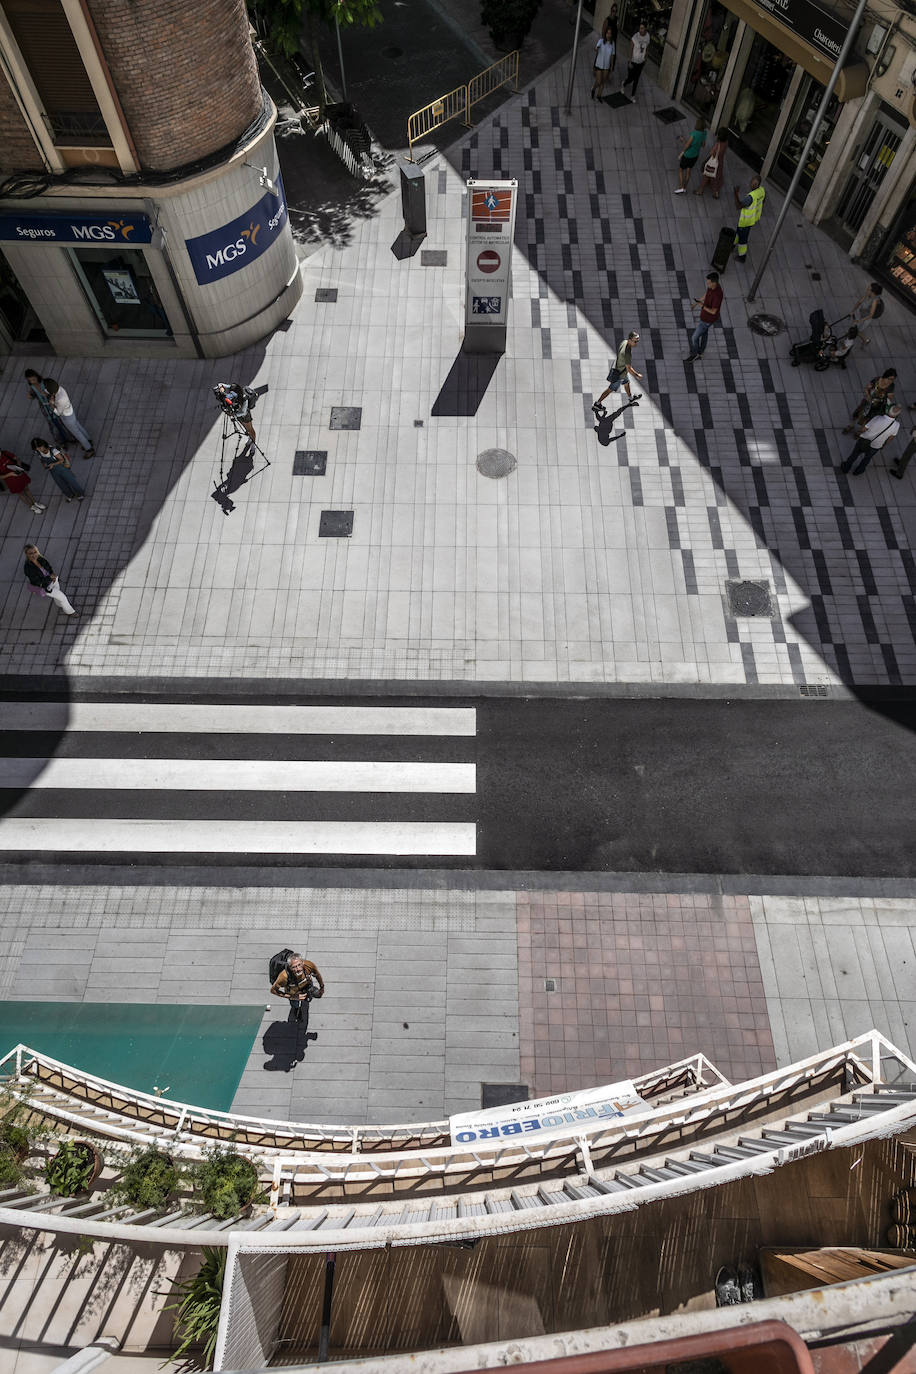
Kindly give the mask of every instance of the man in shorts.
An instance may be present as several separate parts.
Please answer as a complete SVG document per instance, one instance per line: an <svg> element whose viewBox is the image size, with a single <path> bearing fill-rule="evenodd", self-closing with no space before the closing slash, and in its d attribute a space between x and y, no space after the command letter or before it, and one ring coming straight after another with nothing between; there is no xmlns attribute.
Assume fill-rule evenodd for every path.
<svg viewBox="0 0 916 1374"><path fill-rule="evenodd" d="M323 996L325 987L322 975L315 964L298 953L293 953L289 957L285 968L281 970L270 988L271 993L288 999L293 1007L296 1021L301 1021L303 1017L303 1009L307 1008L310 998Z"/></svg>
<svg viewBox="0 0 916 1374"><path fill-rule="evenodd" d="M592 405L593 412L600 418L606 413L603 404L607 396L623 387L632 403L641 400L641 394L631 394L629 377L642 381L642 375L635 370L632 363L632 350L639 341L639 333L632 330L619 346L613 367L607 377L609 385L599 398Z"/></svg>

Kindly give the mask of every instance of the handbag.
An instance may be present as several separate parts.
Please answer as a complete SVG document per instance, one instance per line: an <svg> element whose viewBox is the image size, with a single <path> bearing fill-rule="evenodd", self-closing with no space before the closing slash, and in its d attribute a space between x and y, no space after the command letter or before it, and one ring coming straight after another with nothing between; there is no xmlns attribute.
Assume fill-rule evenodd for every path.
<svg viewBox="0 0 916 1374"><path fill-rule="evenodd" d="M717 175L719 167L719 157L713 153L707 161L703 169L703 175L712 179Z"/></svg>

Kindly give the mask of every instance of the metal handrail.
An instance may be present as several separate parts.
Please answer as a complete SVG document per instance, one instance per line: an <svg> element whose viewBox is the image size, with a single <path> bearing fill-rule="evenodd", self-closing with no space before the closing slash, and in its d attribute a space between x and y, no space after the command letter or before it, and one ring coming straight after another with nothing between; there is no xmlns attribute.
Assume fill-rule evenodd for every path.
<svg viewBox="0 0 916 1374"><path fill-rule="evenodd" d="M519 51L515 50L471 78L469 82L437 98L408 117L408 140L410 160L413 161L413 146L420 138L462 114L465 127L473 127L470 116L471 106L512 80L514 87L514 93L518 93Z"/></svg>

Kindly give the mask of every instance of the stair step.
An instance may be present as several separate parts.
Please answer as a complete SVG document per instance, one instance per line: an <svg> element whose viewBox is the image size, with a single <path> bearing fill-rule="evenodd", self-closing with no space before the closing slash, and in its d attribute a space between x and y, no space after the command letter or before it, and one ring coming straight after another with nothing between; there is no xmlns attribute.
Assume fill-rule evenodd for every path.
<svg viewBox="0 0 916 1374"><path fill-rule="evenodd" d="M717 1158L727 1161L742 1161L753 1156L757 1151L753 1150L739 1144L732 1146L719 1145L715 1147L714 1154Z"/></svg>
<svg viewBox="0 0 916 1374"><path fill-rule="evenodd" d="M799 1144L798 1137L784 1130L766 1128L761 1133L762 1138L773 1142L778 1145L784 1145Z"/></svg>
<svg viewBox="0 0 916 1374"><path fill-rule="evenodd" d="M785 1122L783 1128L784 1132L796 1137L803 1138L812 1138L823 1135L825 1131L816 1123L807 1121L805 1122Z"/></svg>
<svg viewBox="0 0 916 1374"><path fill-rule="evenodd" d="M755 1154L772 1153L772 1143L765 1141L758 1137L739 1137L738 1146L744 1148L747 1152Z"/></svg>
<svg viewBox="0 0 916 1374"><path fill-rule="evenodd" d="M617 1172L614 1176L615 1181L623 1188L628 1189L637 1189L646 1186L646 1181L634 1175Z"/></svg>
<svg viewBox="0 0 916 1374"><path fill-rule="evenodd" d="M707 1168L715 1168L717 1163L713 1155L709 1155L702 1152L695 1151L691 1151L689 1159Z"/></svg>
<svg viewBox="0 0 916 1374"><path fill-rule="evenodd" d="M651 1166L643 1165L637 1173L649 1183L664 1182L672 1178L677 1176L674 1172L663 1166Z"/></svg>

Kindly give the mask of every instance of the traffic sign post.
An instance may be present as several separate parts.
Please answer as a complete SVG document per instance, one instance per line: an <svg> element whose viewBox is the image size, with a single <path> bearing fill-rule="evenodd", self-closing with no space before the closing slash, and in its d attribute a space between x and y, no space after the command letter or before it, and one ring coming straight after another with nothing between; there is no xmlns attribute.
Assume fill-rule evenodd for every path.
<svg viewBox="0 0 916 1374"><path fill-rule="evenodd" d="M464 351L474 353L503 353L506 347L508 308L511 286L511 266L518 185L517 180L477 181L472 179L467 182L469 199L466 274L466 301Z"/></svg>

